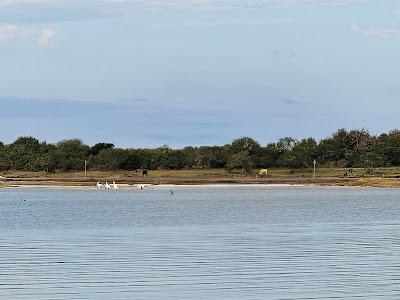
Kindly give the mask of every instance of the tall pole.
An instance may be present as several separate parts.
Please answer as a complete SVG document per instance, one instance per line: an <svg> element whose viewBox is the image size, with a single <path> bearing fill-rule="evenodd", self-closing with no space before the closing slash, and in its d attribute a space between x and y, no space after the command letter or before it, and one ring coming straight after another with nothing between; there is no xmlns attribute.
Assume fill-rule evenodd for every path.
<svg viewBox="0 0 400 300"><path fill-rule="evenodd" d="M85 160L85 180L87 177L87 160Z"/></svg>
<svg viewBox="0 0 400 300"><path fill-rule="evenodd" d="M314 159L313 164L314 168L313 166L313 181L315 179L316 167L316 159Z"/></svg>

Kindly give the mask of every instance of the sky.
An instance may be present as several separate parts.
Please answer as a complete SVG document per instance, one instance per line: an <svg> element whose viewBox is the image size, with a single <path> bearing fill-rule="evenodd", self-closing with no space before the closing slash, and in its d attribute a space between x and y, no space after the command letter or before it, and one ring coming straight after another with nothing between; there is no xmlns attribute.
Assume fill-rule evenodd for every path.
<svg viewBox="0 0 400 300"><path fill-rule="evenodd" d="M251 136L264 145L288 135L299 139L312 136L318 139L328 137L339 128L365 128L376 134L399 127L398 116L400 109L400 85L398 81L400 66L400 2L389 0L0 0L0 140L8 144L20 136L31 135L50 142L76 137L91 145L100 142L111 142L120 147L157 147L165 144L175 147L190 145L222 145L242 136Z"/></svg>

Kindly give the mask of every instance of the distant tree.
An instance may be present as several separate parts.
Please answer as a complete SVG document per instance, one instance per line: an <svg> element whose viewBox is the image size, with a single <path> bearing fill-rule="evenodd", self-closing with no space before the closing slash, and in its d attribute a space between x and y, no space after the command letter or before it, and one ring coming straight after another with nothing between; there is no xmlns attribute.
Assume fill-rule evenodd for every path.
<svg viewBox="0 0 400 300"><path fill-rule="evenodd" d="M140 157L138 151L134 149L130 149L128 150L124 150L127 151L127 156L125 162L121 167L122 169L127 170L135 170L140 168L141 164Z"/></svg>
<svg viewBox="0 0 400 300"><path fill-rule="evenodd" d="M253 172L254 165L252 160L250 156L247 151L242 151L240 152L232 155L226 166L227 171L230 172L236 169L240 169L244 171L245 174L249 174Z"/></svg>
<svg viewBox="0 0 400 300"><path fill-rule="evenodd" d="M276 145L277 149L282 152L289 151L299 142L297 140L291 137L285 137L280 139L279 139Z"/></svg>
<svg viewBox="0 0 400 300"><path fill-rule="evenodd" d="M342 149L338 146L335 140L331 138L327 138L320 141L320 142L317 146L317 151L319 160L321 163L336 162L341 161L339 160L344 159L344 154L345 152L342 153Z"/></svg>
<svg viewBox="0 0 400 300"><path fill-rule="evenodd" d="M185 160L185 167L190 168L195 168L197 163L198 152L198 148L197 147L193 147L189 146L182 149Z"/></svg>
<svg viewBox="0 0 400 300"><path fill-rule="evenodd" d="M329 137L318 142L311 138L299 141L291 137L285 137L262 148L258 142L249 137L242 137L235 140L230 144L219 146L186 147L182 149L172 149L166 145L153 149L116 149L112 143L99 143L90 148L79 140L68 140L53 144L43 143L32 137L19 137L13 143L6 145L0 141L0 171L14 170L35 171L43 170L47 171L62 170L82 170L84 166L84 161L88 159L90 168L101 170L169 169L196 168L225 168L229 171L236 170L242 170L246 173L252 172L254 168L282 167L291 168L311 168L313 159L322 164L339 166L373 168L383 166L400 166L400 130L394 130L377 136L371 135L366 129L355 129L351 130L339 129Z"/></svg>
<svg viewBox="0 0 400 300"><path fill-rule="evenodd" d="M77 139L73 139L71 140L65 140L60 142L56 144L56 148L51 157L52 162L57 169L66 171L71 170L82 170L84 167L84 161L88 159L90 148L86 145L83 144L81 140Z"/></svg>
<svg viewBox="0 0 400 300"><path fill-rule="evenodd" d="M102 150L110 149L114 148L114 144L110 143L96 143L90 150L90 154L95 156L99 154Z"/></svg>
<svg viewBox="0 0 400 300"><path fill-rule="evenodd" d="M117 170L126 160L126 150L118 149L108 148L100 151L97 155L90 158L90 164L91 168L98 170Z"/></svg>
<svg viewBox="0 0 400 300"><path fill-rule="evenodd" d="M279 150L276 143L271 143L264 147L262 148L258 166L257 167L263 168L278 167L279 165L279 157L281 156L282 152L283 151Z"/></svg>
<svg viewBox="0 0 400 300"><path fill-rule="evenodd" d="M127 150L118 148L106 148L108 149L101 150L98 155L90 157L90 167L99 170L134 170L140 168L140 161L138 153L136 150L132 149Z"/></svg>
<svg viewBox="0 0 400 300"><path fill-rule="evenodd" d="M309 168L313 166L313 161L317 156L317 145L316 141L312 138L307 138L309 139L304 139L296 144L288 153L287 156L289 158L286 163L288 167L295 168Z"/></svg>
<svg viewBox="0 0 400 300"><path fill-rule="evenodd" d="M55 145L51 144L46 144L48 143L44 142L40 144L40 153L37 157L35 161L35 168L36 170L40 170L50 172L54 171L56 168L56 166L52 160L53 155L56 150L56 149Z"/></svg>
<svg viewBox="0 0 400 300"><path fill-rule="evenodd" d="M186 161L185 152L181 150L173 150L169 152L164 162L164 167L168 169L181 169L185 167L186 165Z"/></svg>
<svg viewBox="0 0 400 300"><path fill-rule="evenodd" d="M228 160L232 153L228 146L210 146L212 147L206 146L202 146L197 149L197 153L195 162L196 167L201 168L223 168L226 164Z"/></svg>
<svg viewBox="0 0 400 300"><path fill-rule="evenodd" d="M230 148L231 148L232 153L237 154L241 152L247 152L250 156L258 154L261 149L261 147L259 143L253 139L249 137L242 137L238 139L235 139L232 143Z"/></svg>
<svg viewBox="0 0 400 300"><path fill-rule="evenodd" d="M10 163L8 147L1 142L0 143L0 171L4 171L9 170L11 166Z"/></svg>
<svg viewBox="0 0 400 300"><path fill-rule="evenodd" d="M137 149L140 161L140 168L154 170L160 167L159 156L160 152L159 149Z"/></svg>
<svg viewBox="0 0 400 300"><path fill-rule="evenodd" d="M387 159L388 164L389 164L393 166L400 166L400 131L398 130L392 130L387 134L383 134L378 138L377 143L379 144L379 148L375 149L380 155L386 157Z"/></svg>
<svg viewBox="0 0 400 300"><path fill-rule="evenodd" d="M19 137L13 143L9 145L8 157L10 164L11 169L18 170L37 171L37 166L35 162L40 154L41 146L38 140L32 137Z"/></svg>

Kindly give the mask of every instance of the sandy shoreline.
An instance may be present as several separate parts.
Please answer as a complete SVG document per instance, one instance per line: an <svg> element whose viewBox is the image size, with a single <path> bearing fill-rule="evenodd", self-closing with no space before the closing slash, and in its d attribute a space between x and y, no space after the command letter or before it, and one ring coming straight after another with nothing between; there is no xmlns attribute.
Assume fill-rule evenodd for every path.
<svg viewBox="0 0 400 300"><path fill-rule="evenodd" d="M146 185L145 189L152 188L167 188L171 189L173 188L177 189L188 188L218 188L241 187L300 187L317 186L319 185L297 184L212 184L190 185L168 184L162 184L158 185ZM97 186L88 186L66 185L42 185L24 184L19 185L9 185L2 188L7 189L62 189L91 190L98 190ZM120 190L134 189L138 189L138 185L119 185Z"/></svg>
<svg viewBox="0 0 400 300"><path fill-rule="evenodd" d="M348 186L400 188L400 168L383 168L374 170L375 174L369 174L363 169L354 169L352 176L343 175L344 168L318 168L316 177L312 178L312 173L298 170L280 169L271 169L269 175L264 177L254 175L231 174L221 169L162 170L152 170L146 177L131 171L88 171L87 174L83 172L57 172L53 173L43 172L33 172L11 171L0 174L3 178L0 182L0 187L17 188L75 189L96 189L96 182L104 184L108 182L111 186L114 181L123 189L139 185L152 185L158 188L172 188L205 187L209 188L228 187L285 187Z"/></svg>
<svg viewBox="0 0 400 300"><path fill-rule="evenodd" d="M5 181L0 181L0 188L13 188L17 189L26 188L61 189L94 190L97 182L104 184L107 182L111 185L115 181L121 189L133 189L139 185L148 186L155 188L185 188L196 187L217 188L240 187L246 188L257 187L301 187L334 186L341 187L346 186L353 187L357 186L362 187L373 187L400 188L400 175L397 177L377 177L379 176L345 178L341 177L318 177L314 179L309 177L283 176L269 176L264 178L250 177L240 177L232 178L216 177L206 178L203 176L197 177L190 173L166 175L155 177L150 176L146 178L135 176L130 177L126 174L110 173L105 174L101 173L91 174L91 177L83 178L80 176L71 176L71 174L61 174L58 176L46 176L46 174L28 173L11 174Z"/></svg>
<svg viewBox="0 0 400 300"><path fill-rule="evenodd" d="M146 185L144 190L155 189L175 190L176 189L209 189L216 188L214 189L227 188L296 188L350 188L375 187L373 186L349 185L331 185L309 184L288 184L284 183L280 184L274 184L200 184L194 185L187 184L183 185L175 184ZM37 189L60 190L82 190L91 191L100 190L95 186L62 185L46 185L23 184L19 185L9 185L1 188L4 189ZM120 190L125 191L129 190L136 191L141 189L136 185L125 185L120 185L118 190L113 189L109 190L102 189L102 191L116 191ZM383 186L379 188L391 188ZM374 186L378 188L380 186Z"/></svg>

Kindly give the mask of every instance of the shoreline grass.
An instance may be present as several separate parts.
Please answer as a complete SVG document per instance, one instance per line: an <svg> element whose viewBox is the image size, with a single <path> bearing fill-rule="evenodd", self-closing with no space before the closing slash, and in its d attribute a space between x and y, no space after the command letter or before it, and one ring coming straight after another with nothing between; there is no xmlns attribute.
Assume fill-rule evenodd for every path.
<svg viewBox="0 0 400 300"><path fill-rule="evenodd" d="M195 185L212 184L303 184L326 185L351 186L400 187L400 168L377 168L372 170L359 168L355 168L350 174L348 169L340 168L318 168L316 171L316 177L314 181L312 177L313 173L311 169L296 170L286 169L269 169L269 176L265 177L258 176L256 170L254 174L248 175L239 172L233 173L229 173L224 169L195 169L173 170L150 170L148 176L144 177L132 171L88 171L86 178L84 171L60 172L51 173L41 172L30 172L12 171L3 173L7 178L7 185L58 185L91 186L98 181L106 181L110 182L114 181L124 184L136 184L140 183L159 184ZM0 182L0 186L5 184L4 182Z"/></svg>

